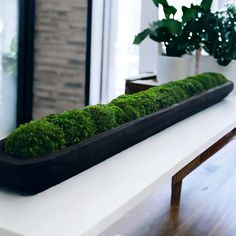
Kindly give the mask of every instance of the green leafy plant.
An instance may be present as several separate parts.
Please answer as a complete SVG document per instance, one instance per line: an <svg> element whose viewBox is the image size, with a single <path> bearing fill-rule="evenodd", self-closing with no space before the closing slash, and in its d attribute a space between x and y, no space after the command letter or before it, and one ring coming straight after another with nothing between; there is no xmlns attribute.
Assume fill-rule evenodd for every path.
<svg viewBox="0 0 236 236"><path fill-rule="evenodd" d="M32 121L26 124L20 126L7 137L5 144L5 152L13 156L25 158L38 156L50 153L70 145L78 143L95 135L123 124L130 121L138 119L152 113L171 106L190 97L227 82L227 80L223 75L215 73L206 73L161 85L132 95L124 95L120 96L107 105L100 104L92 106L88 106L83 109L75 109L64 112L60 114L54 114L37 121Z"/></svg>
<svg viewBox="0 0 236 236"><path fill-rule="evenodd" d="M236 58L236 9L235 5L229 4L226 10L213 13L210 12L206 13L199 14L194 18L187 21L182 34L189 38L188 42L187 51L191 52L196 50L197 58L201 53L201 49L203 49L210 55L217 59L218 64L223 66L227 66L232 60ZM196 61L198 62L198 57Z"/></svg>
<svg viewBox="0 0 236 236"><path fill-rule="evenodd" d="M158 8L161 4L165 15L165 19L155 21L151 23L149 27L137 35L134 40L134 44L139 44L147 37L148 37L155 41L164 45L165 50L164 54L168 56L174 56L179 57L185 54L192 54L195 52L196 57L195 64L195 69L196 75L199 71L199 63L201 52L203 50L216 59L218 63L223 66L227 66L232 60L236 59L236 6L232 4L228 5L226 10L213 13L211 10L212 0L203 0L200 5L191 4L191 6L189 7L182 6L182 19L174 19L177 11L174 6L170 6L166 0L153 0L154 3Z"/></svg>
<svg viewBox="0 0 236 236"><path fill-rule="evenodd" d="M32 157L43 155L59 150L65 146L65 141L64 137L63 130L52 124L44 120L38 120L36 121L32 121L26 124L20 126L7 137L5 144L5 152L11 155L23 158Z"/></svg>
<svg viewBox="0 0 236 236"><path fill-rule="evenodd" d="M223 66L224 66L228 65L231 61L236 59L236 5L230 4L229 3L226 10L218 12L215 13L216 18L220 20L216 23L218 23L218 25L216 25L214 29L218 35L211 41L214 42L208 45L207 49L210 55L217 59L218 63Z"/></svg>
<svg viewBox="0 0 236 236"><path fill-rule="evenodd" d="M153 0L154 4L158 7L162 5L165 16L165 19L155 21L151 23L149 27L137 35L134 40L134 44L139 44L147 37L149 37L156 42L164 44L166 50L165 54L168 56L175 56L179 57L187 53L189 53L196 48L200 47L200 43L193 41L193 37L191 38L192 31L190 32L185 28L188 27L188 22L192 20L197 19L200 14L206 14L210 13L210 9L212 4L212 0L203 0L200 5L196 5L192 4L189 8L184 6L182 8L182 17L181 21L174 18L177 10L174 6L170 6L166 0ZM194 44L194 48L190 47Z"/></svg>

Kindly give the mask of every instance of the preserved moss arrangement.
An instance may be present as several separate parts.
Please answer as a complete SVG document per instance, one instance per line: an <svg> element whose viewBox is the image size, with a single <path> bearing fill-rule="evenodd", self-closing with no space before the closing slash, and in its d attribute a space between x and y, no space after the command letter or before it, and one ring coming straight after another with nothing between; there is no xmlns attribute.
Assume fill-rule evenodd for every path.
<svg viewBox="0 0 236 236"><path fill-rule="evenodd" d="M60 114L54 114L39 120L30 122L20 126L8 136L5 142L5 152L9 155L21 158L28 158L40 156L54 152L68 146L79 143L91 137L131 121L141 118L165 108L170 107L198 94L223 84L228 81L223 75L214 73L205 73L196 76L158 86L132 95L123 95L113 100L110 104L104 105L100 104L86 107L82 109L75 109L64 112Z"/></svg>
<svg viewBox="0 0 236 236"><path fill-rule="evenodd" d="M62 182L63 181L98 164L124 150L182 120L219 102L224 98L232 91L234 86L232 82L227 80L223 75L214 73L207 73L172 82L131 95L123 95L118 97L106 105L99 104L94 106L88 106L81 109L74 109L58 114L53 114L38 120L30 122L20 126L5 139L0 141L0 185L25 194L35 194Z"/></svg>

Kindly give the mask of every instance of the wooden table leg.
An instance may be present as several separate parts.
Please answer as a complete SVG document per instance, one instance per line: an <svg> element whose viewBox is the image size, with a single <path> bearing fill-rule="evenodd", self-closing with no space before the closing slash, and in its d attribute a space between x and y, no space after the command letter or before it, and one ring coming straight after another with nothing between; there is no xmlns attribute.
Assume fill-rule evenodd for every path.
<svg viewBox="0 0 236 236"><path fill-rule="evenodd" d="M236 129L233 129L232 131L227 134L210 147L192 161L189 163L178 172L172 177L172 185L171 202L171 206L175 207L180 205L181 191L182 183L183 179L199 166L204 162L207 160L218 151L234 139L235 139L236 135Z"/></svg>
<svg viewBox="0 0 236 236"><path fill-rule="evenodd" d="M180 202L181 194L182 184L182 180L179 180L181 181L176 182L174 177L172 177L172 185L171 200L171 206L174 207L179 206Z"/></svg>

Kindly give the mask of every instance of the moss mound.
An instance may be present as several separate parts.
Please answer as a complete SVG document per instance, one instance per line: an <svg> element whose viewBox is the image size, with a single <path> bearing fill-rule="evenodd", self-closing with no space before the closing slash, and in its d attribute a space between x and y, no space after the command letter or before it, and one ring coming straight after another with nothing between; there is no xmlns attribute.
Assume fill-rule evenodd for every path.
<svg viewBox="0 0 236 236"><path fill-rule="evenodd" d="M216 87L215 86L221 85L227 82L228 81L222 74L210 72L209 73L205 73L201 74L191 77L190 78L190 79L195 80L202 84L202 85L205 91L206 90Z"/></svg>
<svg viewBox="0 0 236 236"><path fill-rule="evenodd" d="M94 129L95 130L95 134L99 134L100 133L118 126L116 119L116 114L114 109L110 106L99 104L98 105L94 105L85 107L83 110L84 113L92 120Z"/></svg>
<svg viewBox="0 0 236 236"><path fill-rule="evenodd" d="M44 119L51 123L52 123L56 126L62 129L64 133L66 142L66 145L70 145L78 143L90 137L95 134L95 128L94 128L92 120L86 113L79 109L74 109L62 113L60 114L54 114L49 116Z"/></svg>
<svg viewBox="0 0 236 236"><path fill-rule="evenodd" d="M126 115L124 111L119 107L112 104L108 104L107 107L108 105L110 109L114 111L112 112L114 112L117 125L121 125L127 122L126 119Z"/></svg>
<svg viewBox="0 0 236 236"><path fill-rule="evenodd" d="M112 101L110 104L118 107L125 113L125 117L124 118L125 122L129 122L129 121L137 119L145 115L146 113L144 106L140 103L141 101L141 99L137 97L136 96L136 99L134 95L122 95L113 100Z"/></svg>
<svg viewBox="0 0 236 236"><path fill-rule="evenodd" d="M39 120L37 121L32 121L26 124L20 126L7 137L5 144L5 152L8 154L19 157L33 157L47 154L58 150L65 146L65 140L63 130L52 124L44 120Z"/></svg>

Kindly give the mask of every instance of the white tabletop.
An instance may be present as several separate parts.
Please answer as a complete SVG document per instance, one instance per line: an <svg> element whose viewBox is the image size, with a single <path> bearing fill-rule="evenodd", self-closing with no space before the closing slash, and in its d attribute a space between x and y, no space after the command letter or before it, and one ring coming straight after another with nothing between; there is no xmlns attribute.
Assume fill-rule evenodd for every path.
<svg viewBox="0 0 236 236"><path fill-rule="evenodd" d="M227 133L236 127L236 97L231 96L216 105L209 108L174 125L169 128L122 152L84 172L46 191L36 195L26 197L6 192L0 188L0 235L53 236L73 236L86 235L90 236L97 235L144 199L158 187L161 182L168 179L189 162ZM15 233L1 234L1 228L4 230Z"/></svg>

